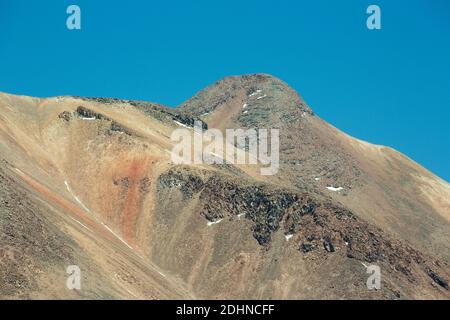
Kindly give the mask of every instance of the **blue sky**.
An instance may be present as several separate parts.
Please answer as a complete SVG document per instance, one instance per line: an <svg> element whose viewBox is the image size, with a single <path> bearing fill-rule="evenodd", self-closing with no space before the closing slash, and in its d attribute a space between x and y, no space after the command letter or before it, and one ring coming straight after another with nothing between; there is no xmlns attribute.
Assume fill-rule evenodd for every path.
<svg viewBox="0 0 450 320"><path fill-rule="evenodd" d="M120 1L60 0L46 1L0 0L0 91L41 97L60 95L102 96L146 100L176 106L209 84L224 76L259 72L272 74L286 81L300 93L317 114L337 127L358 138L396 148L446 180L450 181L450 0L410 0L282 1L246 0L184 1ZM66 7L71 4L80 5L82 17L82 31L69 31L66 27ZM382 14L382 30L371 31L366 28L366 8L371 4L379 4Z"/></svg>

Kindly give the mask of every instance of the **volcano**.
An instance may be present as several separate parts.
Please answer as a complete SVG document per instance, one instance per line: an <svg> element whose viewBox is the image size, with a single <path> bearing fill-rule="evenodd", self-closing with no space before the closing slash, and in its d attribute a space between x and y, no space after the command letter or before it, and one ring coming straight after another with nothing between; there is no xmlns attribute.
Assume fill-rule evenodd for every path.
<svg viewBox="0 0 450 320"><path fill-rule="evenodd" d="M404 155L388 147L368 143L349 136L318 117L299 94L282 81L265 73L222 78L176 108L143 101L69 96L37 98L0 93L0 298L9 299L450 299L450 185ZM194 130L194 123L201 123L204 129L217 129L225 135L226 129L277 129L279 133L279 167L275 175L261 175L260 164L175 164L170 159L175 142L170 138L175 129ZM73 290L66 286L68 266L79 266L82 288ZM381 287L371 291L367 285L369 265L380 267Z"/></svg>

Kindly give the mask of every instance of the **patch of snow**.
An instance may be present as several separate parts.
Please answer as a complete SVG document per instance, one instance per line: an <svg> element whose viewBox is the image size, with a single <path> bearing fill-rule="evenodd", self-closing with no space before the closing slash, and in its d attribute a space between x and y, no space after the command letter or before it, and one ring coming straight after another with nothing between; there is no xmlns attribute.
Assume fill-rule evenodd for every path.
<svg viewBox="0 0 450 320"><path fill-rule="evenodd" d="M243 114L247 114L248 112L248 110L245 110L243 113Z"/></svg>
<svg viewBox="0 0 450 320"><path fill-rule="evenodd" d="M251 97L259 93L261 93L262 90L259 89L249 95L249 97Z"/></svg>
<svg viewBox="0 0 450 320"><path fill-rule="evenodd" d="M70 193L72 193L68 183L66 180L64 182L67 189Z"/></svg>
<svg viewBox="0 0 450 320"><path fill-rule="evenodd" d="M222 221L224 219L218 219L220 220L213 221L209 221L207 222L207 226L211 226L218 223Z"/></svg>
<svg viewBox="0 0 450 320"><path fill-rule="evenodd" d="M212 155L218 158L222 159L224 157L216 153L212 152L210 152L210 155Z"/></svg>
<svg viewBox="0 0 450 320"><path fill-rule="evenodd" d="M237 217L239 219L246 214L242 213L240 214L238 214Z"/></svg>
<svg viewBox="0 0 450 320"><path fill-rule="evenodd" d="M290 237L291 239L293 235L292 234L289 234L285 235L286 242L287 241L289 241Z"/></svg>
<svg viewBox="0 0 450 320"><path fill-rule="evenodd" d="M71 219L82 226L83 227L88 230L91 231L91 229L90 229L82 223L79 221L71 217L68 217Z"/></svg>
<svg viewBox="0 0 450 320"><path fill-rule="evenodd" d="M131 246L118 235L110 228L105 224L103 223L101 224L111 233L122 242L128 247L131 249L134 249Z"/></svg>
<svg viewBox="0 0 450 320"><path fill-rule="evenodd" d="M90 212L89 208L86 207L82 202L72 191L66 179L64 182L66 187L69 192L78 203L82 206L85 211Z"/></svg>
<svg viewBox="0 0 450 320"><path fill-rule="evenodd" d="M314 179L315 181L319 181L321 179L319 177L315 177Z"/></svg>
<svg viewBox="0 0 450 320"><path fill-rule="evenodd" d="M256 100L257 100L267 97L267 96L265 93L264 95L256 98Z"/></svg>
<svg viewBox="0 0 450 320"><path fill-rule="evenodd" d="M243 103L245 104L241 107L244 109L249 105L247 103Z"/></svg>
<svg viewBox="0 0 450 320"><path fill-rule="evenodd" d="M179 125L184 127L188 128L190 127L182 123L175 120L174 121L175 123Z"/></svg>
<svg viewBox="0 0 450 320"><path fill-rule="evenodd" d="M81 117L82 120L89 120L87 121L91 120L89 121L96 120L96 118L94 117Z"/></svg>
<svg viewBox="0 0 450 320"><path fill-rule="evenodd" d="M343 190L343 188L341 187L335 187L329 186L325 188L329 189L328 190L336 192L337 191Z"/></svg>
<svg viewBox="0 0 450 320"><path fill-rule="evenodd" d="M166 277L166 275L159 271L157 271L161 276Z"/></svg>
<svg viewBox="0 0 450 320"><path fill-rule="evenodd" d="M85 211L90 212L89 208L87 208L77 196L73 195L73 196L78 203L83 207L84 210L85 208Z"/></svg>

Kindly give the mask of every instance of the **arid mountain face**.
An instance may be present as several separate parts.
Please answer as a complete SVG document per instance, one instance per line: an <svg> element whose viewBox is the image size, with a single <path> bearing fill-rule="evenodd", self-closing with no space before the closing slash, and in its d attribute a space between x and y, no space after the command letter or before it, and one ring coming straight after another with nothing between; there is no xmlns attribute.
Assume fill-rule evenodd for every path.
<svg viewBox="0 0 450 320"><path fill-rule="evenodd" d="M227 298L262 299L344 298L383 299L450 299L450 185L394 150L353 139L317 117L299 95L282 81L266 74L224 78L175 109L145 102L98 98L62 97L43 99L0 94L0 298L136 299ZM175 144L171 139L172 131L181 128L192 129L195 120L203 120L203 128L224 130L253 128L280 129L280 170L274 175L261 175L259 165L205 164L177 165L171 161L171 152ZM67 267L75 264L81 271L81 290L69 290L66 285ZM368 265L377 265L381 272L381 290L369 290L366 286Z"/></svg>

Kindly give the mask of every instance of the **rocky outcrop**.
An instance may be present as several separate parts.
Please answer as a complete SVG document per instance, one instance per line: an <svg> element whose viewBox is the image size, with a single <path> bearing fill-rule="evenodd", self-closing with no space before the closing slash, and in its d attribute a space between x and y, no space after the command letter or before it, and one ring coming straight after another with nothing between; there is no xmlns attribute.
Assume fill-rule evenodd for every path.
<svg viewBox="0 0 450 320"><path fill-rule="evenodd" d="M300 254L320 256L330 254L338 254L361 262L383 264L393 271L400 273L410 281L414 282L421 274L426 274L444 289L448 289L447 281L431 269L432 266L444 272L442 267L445 263L435 261L425 256L407 244L392 238L380 229L371 225L343 207L334 204L328 199L278 188L271 185L250 183L242 180L238 181L233 177L211 172L194 170L182 167L172 169L161 175L158 181L158 192L172 192L178 189L183 195L183 200L188 201L195 196L200 200L201 206L200 214L212 222L229 217L243 216L251 222L253 236L262 247L270 248L274 233L281 231L293 238L285 245L295 242Z"/></svg>
<svg viewBox="0 0 450 320"><path fill-rule="evenodd" d="M111 98L78 97L74 97L86 101L90 101L102 104L117 104L128 105L134 107L156 119L164 122L173 121L177 121L187 126L193 127L196 120L201 123L203 129L208 129L208 127L206 122L197 117L178 109L171 109L158 104L142 101ZM104 116L96 114L88 109L80 106L77 110L78 114L85 117L95 117L101 120Z"/></svg>
<svg viewBox="0 0 450 320"><path fill-rule="evenodd" d="M98 120L102 120L112 121L109 118L101 114L94 112L94 111L82 106L80 106L76 109L76 113L79 117L90 118L94 118Z"/></svg>
<svg viewBox="0 0 450 320"><path fill-rule="evenodd" d="M449 286L447 281L446 281L435 272L429 268L427 266L426 271L426 272L434 282L443 288L447 290L449 290Z"/></svg>
<svg viewBox="0 0 450 320"><path fill-rule="evenodd" d="M64 111L58 115L58 118L62 119L67 122L69 122L72 118L73 117L72 113L67 111Z"/></svg>
<svg viewBox="0 0 450 320"><path fill-rule="evenodd" d="M106 130L102 130L107 132L107 134L111 134L115 132L123 133L129 136L136 135L134 131L102 114L94 111L88 108L79 105L75 112L64 111L58 115L58 117L68 123L72 120L75 116L82 119L89 119L102 120L106 122L107 126Z"/></svg>

